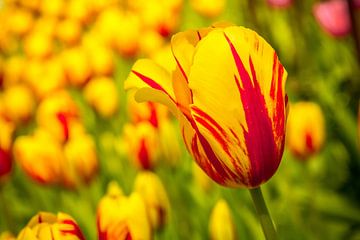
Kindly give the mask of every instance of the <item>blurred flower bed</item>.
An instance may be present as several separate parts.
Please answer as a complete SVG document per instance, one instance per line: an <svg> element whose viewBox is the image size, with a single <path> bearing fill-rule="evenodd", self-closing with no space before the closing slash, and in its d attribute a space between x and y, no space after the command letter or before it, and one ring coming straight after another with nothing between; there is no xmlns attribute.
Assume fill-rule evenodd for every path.
<svg viewBox="0 0 360 240"><path fill-rule="evenodd" d="M155 102L136 103L133 91L124 91L124 83L137 59L149 58L171 73L175 71L177 62L172 57L170 37L177 32L209 26L214 23L229 22L254 29L273 46L288 73L286 88L290 109L288 114L285 151L279 169L269 182L263 185L263 191L281 239L360 239L360 153L359 149L360 121L359 103L360 89L359 69L360 53L360 1L351 1L350 9L346 0L315 1L235 0L128 0L0 0L0 239L63 239L64 234L77 239L264 239L249 195L245 189L228 189L215 184L195 163L183 142L178 122L167 108Z"/></svg>

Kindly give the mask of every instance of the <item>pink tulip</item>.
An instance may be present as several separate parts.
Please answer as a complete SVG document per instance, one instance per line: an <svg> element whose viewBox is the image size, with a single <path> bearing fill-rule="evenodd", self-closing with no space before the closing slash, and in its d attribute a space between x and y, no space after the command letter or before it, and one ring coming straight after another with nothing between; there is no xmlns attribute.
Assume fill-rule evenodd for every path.
<svg viewBox="0 0 360 240"><path fill-rule="evenodd" d="M346 35L350 33L351 29L351 24L348 9L347 1L343 0L333 0L325 2L320 2L314 5L313 12L316 19L320 25L326 32L335 37L341 37Z"/></svg>
<svg viewBox="0 0 360 240"><path fill-rule="evenodd" d="M267 0L267 2L271 7L280 8L286 8L290 6L292 4L293 0Z"/></svg>

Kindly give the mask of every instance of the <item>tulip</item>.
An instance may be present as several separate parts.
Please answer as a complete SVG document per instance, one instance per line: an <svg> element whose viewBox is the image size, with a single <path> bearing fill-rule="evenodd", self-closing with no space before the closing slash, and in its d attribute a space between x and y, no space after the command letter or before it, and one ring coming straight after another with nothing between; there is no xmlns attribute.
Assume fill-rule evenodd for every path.
<svg viewBox="0 0 360 240"><path fill-rule="evenodd" d="M38 107L37 111L36 118L38 125L42 127L51 133L55 139L61 142L67 141L73 133L74 129L79 125L79 111L74 101L70 95L65 91L63 90L55 92L51 95L42 100Z"/></svg>
<svg viewBox="0 0 360 240"><path fill-rule="evenodd" d="M8 116L15 122L19 122L20 121L24 122L30 119L32 115L35 106L35 102L34 97L31 91L28 86L21 84L17 84L19 85L14 85L6 89L4 92L3 98L5 111L6 111Z"/></svg>
<svg viewBox="0 0 360 240"><path fill-rule="evenodd" d="M26 56L30 57L31 58L45 58L51 55L53 51L53 40L51 36L46 33L42 31L34 31L28 35L27 36L24 41L24 49Z"/></svg>
<svg viewBox="0 0 360 240"><path fill-rule="evenodd" d="M4 231L6 232L2 232L0 235L0 240L15 240L15 237L10 232Z"/></svg>
<svg viewBox="0 0 360 240"><path fill-rule="evenodd" d="M209 1L203 0L191 0L190 2L193 9L199 14L206 17L210 18L214 18L220 15L224 10L226 4L226 0L213 0Z"/></svg>
<svg viewBox="0 0 360 240"><path fill-rule="evenodd" d="M13 11L12 11L12 12L10 20L9 25L10 30L17 35L23 35L29 32L33 24L33 17L31 12L20 8L19 8Z"/></svg>
<svg viewBox="0 0 360 240"><path fill-rule="evenodd" d="M129 92L127 100L128 110L128 114L132 123L136 124L142 122L148 122L156 128L158 128L161 123L161 122L169 120L168 119L168 110L163 106L157 103L150 102L144 103L139 103L134 100L134 94Z"/></svg>
<svg viewBox="0 0 360 240"><path fill-rule="evenodd" d="M90 4L89 6L88 0L69 0L71 1L67 1L65 14L67 18L76 20L84 24L89 23L89 22L91 19L92 14Z"/></svg>
<svg viewBox="0 0 360 240"><path fill-rule="evenodd" d="M292 5L293 1L294 0L267 0L267 3L271 6L277 8L286 8Z"/></svg>
<svg viewBox="0 0 360 240"><path fill-rule="evenodd" d="M63 170L64 176L64 184L71 187L80 183L80 182L89 183L94 177L98 170L98 162L95 143L91 135L82 133L74 135L64 146L64 155L66 160L66 164Z"/></svg>
<svg viewBox="0 0 360 240"><path fill-rule="evenodd" d="M75 86L80 87L84 86L86 82L90 79L92 72L90 61L87 54L86 50L82 47L75 47L70 49L64 50L64 51L61 56L64 69L67 77L71 85Z"/></svg>
<svg viewBox="0 0 360 240"><path fill-rule="evenodd" d="M220 23L208 28L181 32L173 36L171 42L174 59L177 63L177 68L172 74L151 60L145 59L138 60L134 65L128 78L125 82L125 89L138 89L135 95L137 101L151 101L163 103L177 116L180 122L182 135L188 150L202 169L215 181L222 185L230 187L244 187L249 188L263 228L264 233L267 239L276 239L276 231L267 209L259 186L270 179L276 171L280 163L284 149L286 118L287 98L285 91L286 71L280 62L273 48L254 31L224 23Z"/></svg>
<svg viewBox="0 0 360 240"><path fill-rule="evenodd" d="M231 214L230 210L226 201L222 199L220 199L216 204L211 213L209 223L209 227L210 239L215 240L231 240L236 239L235 228L233 220Z"/></svg>
<svg viewBox="0 0 360 240"><path fill-rule="evenodd" d="M351 29L351 23L349 15L347 1L343 0L330 0L332 1L320 2L315 4L313 8L313 12L316 19L324 31L335 37L341 37L346 35L350 33Z"/></svg>
<svg viewBox="0 0 360 240"><path fill-rule="evenodd" d="M149 30L145 32L140 40L140 49L142 53L148 56L156 52L160 49L164 42L164 38L157 32L152 30Z"/></svg>
<svg viewBox="0 0 360 240"><path fill-rule="evenodd" d="M151 230L146 211L146 205L138 193L133 193L128 197L124 196L121 190L116 183L110 183L107 193L100 201L97 210L97 222L98 240L126 240L130 239L139 240L146 240L151 239Z"/></svg>
<svg viewBox="0 0 360 240"><path fill-rule="evenodd" d="M23 73L26 69L25 67L26 61L24 57L19 55L13 55L4 61L3 74L3 83L4 87L8 87L8 86L16 84L22 81Z"/></svg>
<svg viewBox="0 0 360 240"><path fill-rule="evenodd" d="M108 48L104 46L98 44L95 46L93 46L87 49L88 52L93 73L96 75L101 76L107 75L107 76L111 75L114 71L115 67L114 58L112 51Z"/></svg>
<svg viewBox="0 0 360 240"><path fill-rule="evenodd" d="M289 149L293 154L301 159L306 159L310 156L316 154L321 148L324 142L325 136L325 122L323 114L321 108L316 103L310 102L299 102L291 105L291 110L289 116L287 128L287 145Z"/></svg>
<svg viewBox="0 0 360 240"><path fill-rule="evenodd" d="M84 89L84 95L86 100L102 117L107 118L113 116L116 112L118 108L118 101L119 99L117 91L114 80L110 78L106 77L98 77L90 80Z"/></svg>
<svg viewBox="0 0 360 240"><path fill-rule="evenodd" d="M127 147L127 151L130 159L131 159L135 166L141 169L151 169L155 166L157 162L159 157L158 142L158 136L154 127L150 124L146 122L142 122L136 125L128 124L124 126L124 139L126 139Z"/></svg>
<svg viewBox="0 0 360 240"><path fill-rule="evenodd" d="M141 171L136 177L134 185L134 191L140 194L146 204L146 208L152 228L154 230L162 228L167 223L169 218L170 204L167 195L166 191L160 179L156 174L149 171Z"/></svg>
<svg viewBox="0 0 360 240"><path fill-rule="evenodd" d="M286 99L284 89L287 73L279 61L277 55L268 43L254 32L246 28L231 26L229 27L217 27L177 33L172 39L173 55L178 64L176 71L171 75L164 69L155 63L146 59L138 60L133 67L131 72L125 83L125 88L139 88L135 96L138 101L156 101L166 104L170 109L180 120L183 138L188 149L202 169L215 181L225 186L254 188L265 182L274 174L278 167L282 157L284 144L286 115Z"/></svg>
<svg viewBox="0 0 360 240"><path fill-rule="evenodd" d="M64 164L64 157L60 143L55 140L48 132L42 129L38 129L33 135L25 136L21 136L17 138L14 143L13 151L15 159L20 166L25 172L26 174L39 183L44 184L56 184L60 182L62 177L62 164Z"/></svg>
<svg viewBox="0 0 360 240"><path fill-rule="evenodd" d="M66 214L61 212L56 215L51 213L45 212L40 212L32 218L24 229L18 234L17 240L46 240L50 239L57 240L65 240L69 239L78 240L86 240L80 228L74 219L70 216Z"/></svg>
<svg viewBox="0 0 360 240"><path fill-rule="evenodd" d="M80 23L78 21L71 19L66 19L60 22L59 22L56 28L57 29L56 34L56 35L60 41L64 42L66 44L71 45L77 43L80 39L81 35L81 31L82 31Z"/></svg>
<svg viewBox="0 0 360 240"><path fill-rule="evenodd" d="M50 1L41 1L40 10L42 14L42 15L46 16L57 17L63 16L64 12L64 7L65 5L64 0L54 0Z"/></svg>

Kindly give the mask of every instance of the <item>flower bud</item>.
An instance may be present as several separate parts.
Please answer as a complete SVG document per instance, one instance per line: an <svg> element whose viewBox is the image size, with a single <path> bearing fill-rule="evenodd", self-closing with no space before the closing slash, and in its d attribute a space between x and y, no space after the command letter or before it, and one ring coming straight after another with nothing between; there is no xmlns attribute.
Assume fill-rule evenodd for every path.
<svg viewBox="0 0 360 240"><path fill-rule="evenodd" d="M5 88L12 85L17 84L21 81L23 76L22 76L24 71L26 70L25 65L26 67L26 62L24 57L19 55L13 55L6 59L4 63L3 78L3 84Z"/></svg>
<svg viewBox="0 0 360 240"><path fill-rule="evenodd" d="M73 19L65 19L57 24L56 31L56 35L60 41L68 45L71 45L76 43L80 40L81 34L81 30L82 32L81 26L79 22Z"/></svg>
<svg viewBox="0 0 360 240"><path fill-rule="evenodd" d="M226 0L209 0L211 1L203 0L191 0L190 2L193 9L199 14L206 17L210 18L214 18L220 15L224 10L226 4Z"/></svg>
<svg viewBox="0 0 360 240"><path fill-rule="evenodd" d="M117 240L138 239L147 240L151 239L151 230L146 211L146 205L138 193L134 193L127 197L123 195L121 190L116 183L110 183L107 194L100 200L97 210L97 227L99 240Z"/></svg>
<svg viewBox="0 0 360 240"><path fill-rule="evenodd" d="M128 124L124 126L124 138L126 141L129 158L133 161L134 165L141 169L152 169L156 164L158 160L159 155L158 148L158 136L154 127L150 124L146 122L142 122L136 125Z"/></svg>
<svg viewBox="0 0 360 240"><path fill-rule="evenodd" d="M50 239L55 240L65 240L69 239L78 240L86 240L80 228L74 219L70 216L66 214L61 212L56 215L51 213L44 212L40 212L30 220L26 227L18 234L17 240L46 240Z"/></svg>
<svg viewBox="0 0 360 240"><path fill-rule="evenodd" d="M24 9L18 8L16 8L16 9L12 11L11 17L9 20L9 27L12 32L17 35L23 35L29 32L33 24L33 17L31 12Z"/></svg>
<svg viewBox="0 0 360 240"><path fill-rule="evenodd" d="M45 58L51 55L53 51L53 41L52 36L46 33L41 30L37 31L33 31L28 35L26 37L24 41L24 49L26 56L30 57L31 58Z"/></svg>
<svg viewBox="0 0 360 240"><path fill-rule="evenodd" d="M48 132L42 129L38 129L33 135L25 136L21 136L17 138L14 143L13 151L15 159L20 166L25 172L26 174L39 183L44 184L55 184L60 182L62 175L62 164L64 164L64 156L62 151L61 146Z"/></svg>
<svg viewBox="0 0 360 240"><path fill-rule="evenodd" d="M68 186L73 186L79 184L79 182L89 183L97 172L98 168L98 162L95 143L91 135L83 133L81 134L77 134L69 139L64 146L64 153L66 161L66 165L63 170L64 178L64 184Z"/></svg>
<svg viewBox="0 0 360 240"><path fill-rule="evenodd" d="M107 118L113 116L116 112L118 108L118 100L119 100L117 91L114 80L110 78L106 77L98 77L93 79L84 87L84 95L86 100L102 117Z"/></svg>
<svg viewBox="0 0 360 240"><path fill-rule="evenodd" d="M221 199L216 204L211 213L210 219L209 222L209 228L210 238L213 240L232 240L236 239L235 229L233 221L229 207L225 200Z"/></svg>
<svg viewBox="0 0 360 240"><path fill-rule="evenodd" d="M134 185L134 191L140 194L144 201L146 205L147 212L150 220L151 225L154 230L162 228L168 221L169 219L170 204L167 195L166 191L160 179L156 174L149 171L140 171L136 177Z"/></svg>
<svg viewBox="0 0 360 240"><path fill-rule="evenodd" d="M19 85L14 85L6 89L4 92L3 98L5 111L6 111L8 116L15 122L24 122L30 119L31 115L32 116L35 105L35 101L33 95L31 91L28 86L21 84L17 84Z"/></svg>
<svg viewBox="0 0 360 240"><path fill-rule="evenodd" d="M325 138L325 122L323 114L320 106L315 103L311 102L299 102L291 105L291 109L289 115L287 129L287 145L292 153L296 156L302 159L305 159L314 154L318 152L321 148L324 142Z"/></svg>

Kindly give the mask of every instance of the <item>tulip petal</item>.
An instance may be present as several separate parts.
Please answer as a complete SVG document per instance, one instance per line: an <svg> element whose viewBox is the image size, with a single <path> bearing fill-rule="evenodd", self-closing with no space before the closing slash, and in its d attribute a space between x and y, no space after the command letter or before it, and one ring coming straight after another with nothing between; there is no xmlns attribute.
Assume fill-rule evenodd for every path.
<svg viewBox="0 0 360 240"><path fill-rule="evenodd" d="M197 45L189 77L189 86L193 93L193 103L191 107L191 112L201 134L206 138L218 157L223 160L222 167L227 168L235 174L227 173L230 177L227 181L233 181L233 185L245 185L249 187L255 187L270 178L279 165L283 149L284 135L285 118L284 87L286 76L286 72L278 60L274 50L259 36L253 31L240 27L230 27L223 30L215 30L210 33ZM245 142L245 146L240 145Z"/></svg>
<svg viewBox="0 0 360 240"><path fill-rule="evenodd" d="M176 108L176 104L174 92L173 93L171 78L168 72L159 65L154 62L154 61L146 59L139 59L134 65L131 72L128 77L124 84L125 90L132 89L139 89L135 95L135 99L140 102L147 101L158 102L168 106L173 113L177 112Z"/></svg>

